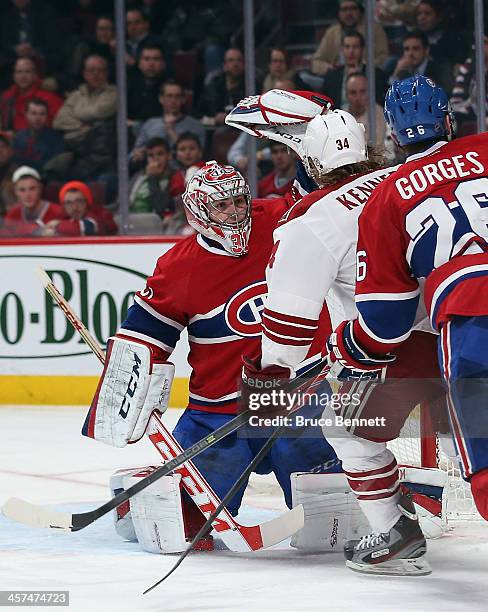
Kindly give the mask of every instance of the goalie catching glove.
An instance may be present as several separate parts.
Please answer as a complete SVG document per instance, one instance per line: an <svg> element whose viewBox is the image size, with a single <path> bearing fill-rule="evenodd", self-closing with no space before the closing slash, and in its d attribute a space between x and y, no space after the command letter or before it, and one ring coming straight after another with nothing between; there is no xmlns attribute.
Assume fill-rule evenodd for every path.
<svg viewBox="0 0 488 612"><path fill-rule="evenodd" d="M225 118L226 124L258 137L265 137L284 144L294 150L302 159L304 154L302 143L308 122L316 116L327 113L333 104L333 100L322 94L318 94L308 91L286 91L278 89L272 89L261 95L251 96L243 99L237 105Z"/></svg>
<svg viewBox="0 0 488 612"><path fill-rule="evenodd" d="M132 339L116 337L109 339L104 370L83 427L82 434L116 447L123 447L128 443L137 442L144 434L152 412L157 409L161 414L167 409L174 372L174 364L158 362L158 348Z"/></svg>

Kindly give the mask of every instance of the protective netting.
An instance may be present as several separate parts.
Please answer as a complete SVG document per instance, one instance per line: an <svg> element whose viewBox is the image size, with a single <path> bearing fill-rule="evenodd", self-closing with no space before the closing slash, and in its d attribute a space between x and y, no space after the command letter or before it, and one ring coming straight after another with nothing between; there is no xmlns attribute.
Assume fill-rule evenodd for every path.
<svg viewBox="0 0 488 612"><path fill-rule="evenodd" d="M469 484L462 479L457 460L454 455L454 447L448 435L440 437L430 430L422 418L422 409L419 405L411 414L401 431L401 436L387 445L396 456L398 463L416 466L431 467L437 467L447 473L447 483L443 496L443 517L447 523L469 520L482 520L476 509L471 493Z"/></svg>

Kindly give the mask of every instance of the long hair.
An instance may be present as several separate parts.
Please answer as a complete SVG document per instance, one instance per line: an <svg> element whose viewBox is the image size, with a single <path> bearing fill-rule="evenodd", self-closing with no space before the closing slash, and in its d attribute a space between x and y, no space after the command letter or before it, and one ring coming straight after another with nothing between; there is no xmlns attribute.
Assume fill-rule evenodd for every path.
<svg viewBox="0 0 488 612"><path fill-rule="evenodd" d="M338 183L353 175L365 173L385 167L386 161L382 152L379 148L367 146L368 155L368 159L358 162L344 165L325 173L317 171L313 172L313 178L319 187L324 187Z"/></svg>

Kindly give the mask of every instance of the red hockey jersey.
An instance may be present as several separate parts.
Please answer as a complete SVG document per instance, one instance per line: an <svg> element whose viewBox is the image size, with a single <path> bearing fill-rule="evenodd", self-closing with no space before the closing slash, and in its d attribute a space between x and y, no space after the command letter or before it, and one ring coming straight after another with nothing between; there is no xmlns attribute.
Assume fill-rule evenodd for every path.
<svg viewBox="0 0 488 612"><path fill-rule="evenodd" d="M421 279L426 279L425 288L426 306L434 329L450 315L488 314L488 165L488 134L480 134L434 145L424 152L412 156L373 193L359 219L359 237L357 251L356 303L359 313L354 329L357 340L368 350L377 353L388 352L409 336L421 294Z"/></svg>
<svg viewBox="0 0 488 612"><path fill-rule="evenodd" d="M242 368L241 355L256 353L260 344L261 314L266 293L265 270L273 245L272 231L288 206L284 198L253 202L252 223L248 255L236 258L208 242L200 235L193 235L178 243L158 260L154 273L148 280L145 289L138 294L119 333L154 344L165 351L168 358L185 327L188 331L190 349L188 360L191 367L189 408L217 413L235 413Z"/></svg>

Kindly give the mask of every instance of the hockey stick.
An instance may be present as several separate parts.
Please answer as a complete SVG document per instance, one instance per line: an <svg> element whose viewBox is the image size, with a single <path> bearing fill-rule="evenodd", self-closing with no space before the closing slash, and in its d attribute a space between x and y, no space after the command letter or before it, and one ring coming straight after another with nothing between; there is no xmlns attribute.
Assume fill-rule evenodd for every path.
<svg viewBox="0 0 488 612"><path fill-rule="evenodd" d="M190 552L195 544L207 533L211 526L213 521L230 500L243 485L257 466L266 455L276 440L287 427L284 425L275 429L271 435L231 488L225 495L218 506L207 519L184 552L182 553L177 561L169 571L159 580L142 593L147 594L168 578L181 564ZM302 520L304 516L303 506L301 504L290 511L293 512L300 509L302 514Z"/></svg>
<svg viewBox="0 0 488 612"><path fill-rule="evenodd" d="M288 512L268 522L259 525L241 526L231 515L225 507L221 516L214 518L213 527L221 536L226 546L231 550L237 552L244 552L269 547L290 536L303 525L297 524L297 518ZM181 483L194 502L206 518L220 505L220 499L193 463L189 461L175 471L181 475ZM46 272L42 268L38 268L38 274L46 290L61 309L86 343L91 348L102 364L105 362L105 354L102 348L73 310ZM181 454L183 449L171 433L161 421L158 414L154 412L149 420L147 433L150 440L165 462Z"/></svg>
<svg viewBox="0 0 488 612"><path fill-rule="evenodd" d="M276 440L286 429L287 425L281 425L275 429L271 435L241 475L228 492L224 496L219 505L207 519L195 536L187 548L180 556L176 563L172 567L163 577L143 592L143 595L147 594L163 582L174 573L191 551L194 546L208 531L214 519L218 516L221 511L243 485L257 466L269 451ZM326 377L328 370L324 368L311 382L307 389L307 392L314 388L318 388ZM292 411L301 407L301 402L299 401ZM293 509L301 508L303 513L303 507L301 504ZM302 427L302 435L305 430Z"/></svg>
<svg viewBox="0 0 488 612"><path fill-rule="evenodd" d="M119 505L157 480L175 469L190 458L198 454L247 422L250 411L241 414L225 425L177 456L174 450L172 460L145 478L100 507L90 512L78 514L61 513L47 510L13 497L4 504L3 512L5 516L32 526L62 529L72 531L76 531L83 528ZM236 535L240 534L252 550L270 546L288 537L303 526L303 510L298 507L287 513L262 525L247 527L240 526L231 518L235 525L231 525L229 530ZM40 271L41 277L47 289L71 322L102 362L105 356L101 348L75 314L45 272ZM314 376L322 367L322 363L309 370L308 374ZM214 502L211 506L206 508L205 516L216 506ZM227 528L220 523L217 531ZM177 451L181 449L175 440ZM165 429L158 418L159 424ZM218 497L214 494L216 502Z"/></svg>

